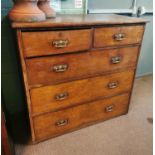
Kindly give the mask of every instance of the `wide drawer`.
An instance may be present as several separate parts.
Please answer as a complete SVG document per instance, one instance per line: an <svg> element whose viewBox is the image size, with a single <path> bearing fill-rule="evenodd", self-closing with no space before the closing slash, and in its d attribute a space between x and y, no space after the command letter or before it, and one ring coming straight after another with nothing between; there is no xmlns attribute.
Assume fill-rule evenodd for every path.
<svg viewBox="0 0 155 155"><path fill-rule="evenodd" d="M90 29L86 29L82 30L76 30L56 31L50 31L30 32L22 32L22 36L24 52L24 56L27 57L42 56L47 55L64 53L81 51L86 50L87 50L90 48L92 41L92 34Z"/></svg>
<svg viewBox="0 0 155 155"><path fill-rule="evenodd" d="M111 74L104 76L100 76L92 78L81 80L65 83L61 84L42 87L38 88L34 88L30 90L31 101L32 111L34 114L37 113L46 112L52 110L56 110L71 106L90 101L100 98L101 98L118 94L124 92L130 91L131 88L134 75L134 71L130 70L127 71L113 74Z"/></svg>
<svg viewBox="0 0 155 155"><path fill-rule="evenodd" d="M141 43L141 42L143 35L144 27L139 25L135 26L122 26L112 27L96 28L94 34L94 47L98 48L99 47L103 47L119 45L123 45L132 44Z"/></svg>
<svg viewBox="0 0 155 155"><path fill-rule="evenodd" d="M127 113L128 110L129 94L124 94L122 95L113 97L108 99L100 100L93 102L81 105L75 107L60 111L46 114L44 115L38 116L33 118L34 124L35 136L37 141L41 140L60 135L65 133L90 124L97 121L106 120L123 114Z"/></svg>
<svg viewBox="0 0 155 155"><path fill-rule="evenodd" d="M135 67L139 50L139 46L136 46L132 47L114 49L106 50L97 51L99 50L87 52L82 53L65 55L61 56L60 55L56 56L49 57L43 58L39 58L27 59L26 62L28 75L28 79L29 85L45 85L59 83L73 80L83 78L90 77L95 75L112 71L129 67Z"/></svg>

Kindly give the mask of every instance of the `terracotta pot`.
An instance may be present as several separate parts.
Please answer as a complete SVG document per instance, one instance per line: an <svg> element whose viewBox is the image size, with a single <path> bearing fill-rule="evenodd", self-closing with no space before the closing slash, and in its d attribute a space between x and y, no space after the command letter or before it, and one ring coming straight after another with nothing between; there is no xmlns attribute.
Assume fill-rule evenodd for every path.
<svg viewBox="0 0 155 155"><path fill-rule="evenodd" d="M56 13L52 7L50 5L50 1L52 0L39 0L38 2L38 6L40 10L41 10L45 13L47 18L55 18L56 17Z"/></svg>
<svg viewBox="0 0 155 155"><path fill-rule="evenodd" d="M9 16L10 20L17 22L31 22L42 21L46 19L45 13L40 10L37 5L38 1L39 0L13 0L15 4L12 10L9 12Z"/></svg>

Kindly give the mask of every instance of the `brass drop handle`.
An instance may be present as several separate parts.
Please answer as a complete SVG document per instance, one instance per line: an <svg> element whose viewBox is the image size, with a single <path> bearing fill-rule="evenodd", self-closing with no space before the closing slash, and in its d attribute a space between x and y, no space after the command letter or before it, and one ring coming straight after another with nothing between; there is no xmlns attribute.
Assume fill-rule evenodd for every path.
<svg viewBox="0 0 155 155"><path fill-rule="evenodd" d="M111 60L112 64L117 64L121 62L122 58L119 56L115 56L117 57L112 57Z"/></svg>
<svg viewBox="0 0 155 155"><path fill-rule="evenodd" d="M67 40L54 40L52 43L52 45L56 48L63 48L67 47L68 43L69 45L69 40L65 39Z"/></svg>
<svg viewBox="0 0 155 155"><path fill-rule="evenodd" d="M55 100L59 101L64 100L68 98L69 94L68 92L63 92L65 93L56 94L55 96Z"/></svg>
<svg viewBox="0 0 155 155"><path fill-rule="evenodd" d="M114 107L115 106L111 105L109 106L108 106L105 108L106 112L112 112Z"/></svg>
<svg viewBox="0 0 155 155"><path fill-rule="evenodd" d="M118 82L113 82L108 84L108 88L111 89L117 88L118 84Z"/></svg>
<svg viewBox="0 0 155 155"><path fill-rule="evenodd" d="M123 33L119 33L114 35L114 39L117 41L121 41L125 39L125 34Z"/></svg>
<svg viewBox="0 0 155 155"><path fill-rule="evenodd" d="M64 126L68 124L68 119L63 119L58 121L54 124L59 127L61 126Z"/></svg>
<svg viewBox="0 0 155 155"><path fill-rule="evenodd" d="M57 73L60 72L64 72L68 69L68 65L67 64L63 64L61 65L57 65L53 66L53 71Z"/></svg>

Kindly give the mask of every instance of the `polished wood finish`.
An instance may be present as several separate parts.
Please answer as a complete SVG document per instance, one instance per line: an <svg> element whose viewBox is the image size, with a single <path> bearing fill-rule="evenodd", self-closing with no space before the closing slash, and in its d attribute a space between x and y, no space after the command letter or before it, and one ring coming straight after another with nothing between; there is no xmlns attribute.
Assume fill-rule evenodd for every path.
<svg viewBox="0 0 155 155"><path fill-rule="evenodd" d="M80 103L98 99L98 98L110 96L118 94L124 92L130 91L133 78L134 72L131 70L123 72L117 73L101 76L96 77L87 79L70 82L61 84L43 87L31 89L30 94L31 94L31 98L32 112L35 113L45 112L53 110L55 110L67 107L67 106L76 105ZM56 95L59 95L66 92L67 92L68 96L64 98L59 100L56 99ZM117 86L114 88L110 88L109 85L110 84L116 82L117 82Z"/></svg>
<svg viewBox="0 0 155 155"><path fill-rule="evenodd" d="M40 56L55 54L65 53L81 51L90 49L91 44L92 40L92 36L91 35L92 33L90 29L85 29L87 30L77 30L59 31L53 31L35 32L24 32L22 33L22 37L24 49L24 53L25 57L29 57ZM57 45L58 47L54 44L54 42L58 42L59 45ZM61 43L62 41L66 42L65 44ZM39 39L39 40L37 39L38 37ZM81 39L76 39L79 38ZM32 43L33 41L33 45Z"/></svg>
<svg viewBox="0 0 155 155"><path fill-rule="evenodd" d="M54 19L49 19L45 21L41 22L30 23L24 22L21 23L17 22L13 22L12 25L13 28L24 28L28 29L37 28L56 28L63 27L61 28L70 27L75 27L94 26L98 26L113 25L117 25L122 24L120 25L133 24L144 24L149 21L141 18L139 18L123 16L112 14L89 14L87 15L56 15L58 16Z"/></svg>
<svg viewBox="0 0 155 155"><path fill-rule="evenodd" d="M102 47L112 46L121 45L133 44L140 43L142 39L144 28L144 27L140 25L141 26L137 25L139 26L124 26L112 27L96 28L94 34L94 46L95 48ZM121 39L121 36L119 38L119 35L123 35ZM118 34L118 38L117 36Z"/></svg>
<svg viewBox="0 0 155 155"><path fill-rule="evenodd" d="M113 49L101 50L94 50L89 52L85 52L76 54L76 60L75 62L74 54L72 54L61 56L48 57L40 58L28 59L26 60L27 70L28 79L29 85L33 86L37 86L60 83L69 81L77 79L80 79L81 77L85 78L100 74L114 71L131 67L136 67L137 58L139 50L139 46L132 46L134 47L129 47ZM57 66L64 65L65 63L68 67L65 71L61 72L55 72L54 67ZM111 60L118 57L120 57L120 62L116 63L115 63Z"/></svg>
<svg viewBox="0 0 155 155"><path fill-rule="evenodd" d="M69 132L94 123L127 113L132 91L137 63L146 21L142 19L133 18L116 15L62 15L54 19L43 22L27 23L12 23L12 26L17 29L18 42L23 75L31 128L32 140L34 143Z"/></svg>
<svg viewBox="0 0 155 155"><path fill-rule="evenodd" d="M84 125L91 124L89 123L94 122L102 120L106 120L123 114L127 113L128 109L128 104L129 94L122 94L124 95L117 96L110 98L102 100L100 100L85 104L75 107L71 108L61 111L50 113L43 115L35 117L34 118L34 125L36 136L36 140L42 140L51 137L57 136L76 129ZM56 123L61 121L66 121L61 125L59 125ZM107 109L111 106L113 106L112 107L111 111Z"/></svg>

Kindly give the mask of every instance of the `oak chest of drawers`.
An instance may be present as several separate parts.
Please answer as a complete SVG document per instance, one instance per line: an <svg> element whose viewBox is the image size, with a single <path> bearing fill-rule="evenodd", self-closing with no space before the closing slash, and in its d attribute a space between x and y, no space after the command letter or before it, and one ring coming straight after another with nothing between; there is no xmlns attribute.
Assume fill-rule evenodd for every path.
<svg viewBox="0 0 155 155"><path fill-rule="evenodd" d="M26 93L32 136L32 141L37 142L66 133L86 126L94 123L112 118L127 113L133 85L137 63L143 36L146 21L142 19L128 17L116 15L62 15L54 19L36 23L12 23L12 27L16 29L20 56Z"/></svg>

